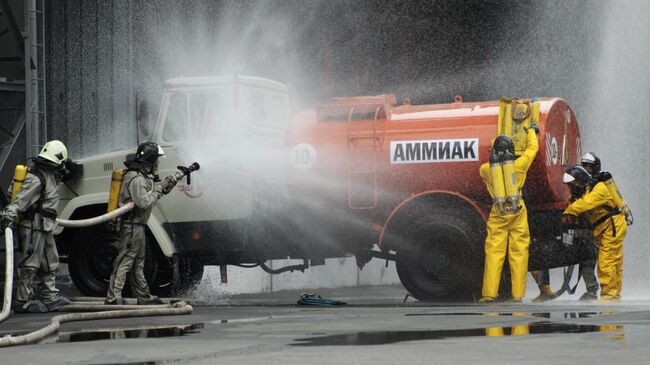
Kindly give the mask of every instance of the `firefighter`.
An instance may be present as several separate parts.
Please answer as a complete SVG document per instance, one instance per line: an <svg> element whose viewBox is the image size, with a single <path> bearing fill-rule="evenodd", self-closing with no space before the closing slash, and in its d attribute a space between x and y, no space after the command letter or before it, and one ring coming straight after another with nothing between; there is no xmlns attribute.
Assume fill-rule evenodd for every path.
<svg viewBox="0 0 650 365"><path fill-rule="evenodd" d="M525 181L527 172L533 162L538 151L537 126L533 125L526 131L527 137L527 148L521 156L515 159L513 141L505 135L498 136L493 143L489 163L484 163L480 168L480 173L494 202L487 223L487 236L485 242L485 263L481 303L494 302L498 295L500 279L504 260L507 252L511 274L513 301L520 302L525 294L530 238L526 206L521 198L521 191ZM502 197L504 190L508 195Z"/></svg>
<svg viewBox="0 0 650 365"><path fill-rule="evenodd" d="M68 155L66 146L58 140L51 140L44 145L37 157L33 159L26 175L12 202L2 212L2 230L8 227L17 228L18 240L22 256L17 265L16 273L15 297L12 307L15 313L34 313L56 311L72 302L60 295L55 283L56 274L59 264L59 258L53 234L55 228L59 199L58 188ZM40 294L36 295L32 286L32 281L37 274L42 282ZM14 191L12 185L10 192Z"/></svg>
<svg viewBox="0 0 650 365"><path fill-rule="evenodd" d="M576 165L567 169L564 175L564 180L573 190L580 189L585 189L584 194L579 198L570 204L564 212L563 223L568 224L577 221L577 216L584 215L593 229L593 236L598 244L598 274L601 290L601 301L615 301L621 299L623 254L623 244L627 231L626 217L617 206L616 198L605 182L600 179L593 179L586 169L580 165Z"/></svg>
<svg viewBox="0 0 650 365"><path fill-rule="evenodd" d="M145 229L155 203L165 194L169 193L176 183L175 179L166 178L160 183L155 181L159 157L164 156L163 148L152 142L144 142L138 146L135 156L127 159L124 164L127 168L120 191L119 204L121 206L131 201L135 203L136 207L120 219L119 227L120 241L119 253L114 263L114 267L111 276L105 304L126 304L121 294L128 275L128 279L131 289L136 298L139 305L154 304L164 304L161 299L151 294L143 272L145 257Z"/></svg>
<svg viewBox="0 0 650 365"><path fill-rule="evenodd" d="M594 300L598 298L598 283L595 274L597 259L591 259L580 263L579 268L579 275L583 278L586 288L586 292L581 296L579 300L584 301ZM581 166L592 176L592 180L597 179L601 172L601 160L592 152L588 152L581 157ZM571 203L580 198L590 187L590 183L582 190L572 191L570 202ZM597 246L591 245L588 247L597 251Z"/></svg>

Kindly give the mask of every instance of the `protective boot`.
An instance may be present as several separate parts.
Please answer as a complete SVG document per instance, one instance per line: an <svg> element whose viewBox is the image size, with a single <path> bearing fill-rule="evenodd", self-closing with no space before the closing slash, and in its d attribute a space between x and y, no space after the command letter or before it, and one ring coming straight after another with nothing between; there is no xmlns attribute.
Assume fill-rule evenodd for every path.
<svg viewBox="0 0 650 365"><path fill-rule="evenodd" d="M496 299L492 297L483 297L479 299L479 303L482 304L494 304L496 301Z"/></svg>
<svg viewBox="0 0 650 365"><path fill-rule="evenodd" d="M52 312L57 311L62 307L72 304L72 303L69 299L62 296L57 296L55 299L42 302L47 306L48 310L48 311Z"/></svg>
<svg viewBox="0 0 650 365"><path fill-rule="evenodd" d="M614 296L601 295L601 297L597 300L592 301L592 302L603 303L613 303L620 302L620 299L613 297Z"/></svg>
<svg viewBox="0 0 650 365"><path fill-rule="evenodd" d="M121 298L116 298L111 300L107 298L104 303L106 305L126 305L127 303L125 299Z"/></svg>
<svg viewBox="0 0 650 365"><path fill-rule="evenodd" d="M137 298L137 304L140 305L153 305L166 304L163 300L156 296L151 296L148 298Z"/></svg>
<svg viewBox="0 0 650 365"><path fill-rule="evenodd" d="M552 290L549 284L543 284L538 286L540 291L540 293L537 297L533 299L533 302L537 303L538 302L543 302L555 299L555 295Z"/></svg>
<svg viewBox="0 0 650 365"><path fill-rule="evenodd" d="M39 300L32 300L34 301L22 302L15 302L12 306L14 313L47 313L49 308Z"/></svg>
<svg viewBox="0 0 650 365"><path fill-rule="evenodd" d="M590 292L585 292L579 299L579 301L590 301L598 299L598 297L596 293Z"/></svg>

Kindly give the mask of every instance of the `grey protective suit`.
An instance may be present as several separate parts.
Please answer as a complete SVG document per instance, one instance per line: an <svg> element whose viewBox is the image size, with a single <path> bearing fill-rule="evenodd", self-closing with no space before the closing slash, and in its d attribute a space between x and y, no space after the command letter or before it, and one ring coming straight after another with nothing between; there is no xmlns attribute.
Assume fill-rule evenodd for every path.
<svg viewBox="0 0 650 365"><path fill-rule="evenodd" d="M143 271L145 256L145 228L154 205L163 194L161 185L154 182L151 177L138 171L128 171L124 176L120 193L119 204L121 206L132 201L137 205L131 212L122 217L120 231L120 246L118 255L114 263L114 267L111 276L107 296L107 301L113 301L121 297L123 288L127 279L127 275L133 294L138 298L147 298L151 296Z"/></svg>
<svg viewBox="0 0 650 365"><path fill-rule="evenodd" d="M18 240L23 258L17 263L15 286L16 291L14 305L22 305L34 299L34 291L32 287L32 279L38 274L43 284L41 295L42 302L47 305L53 303L59 296L59 292L55 285L55 279L59 264L59 258L53 234L56 224L55 217L44 217L42 212L47 211L46 215L56 214L59 202L58 189L58 183L55 177L55 170L47 168L38 168L45 180L46 190L42 201L39 205L42 187L39 178L32 173L33 167L26 176L25 180L14 201L9 204L2 212L3 219L10 219L15 223L20 219L17 226Z"/></svg>

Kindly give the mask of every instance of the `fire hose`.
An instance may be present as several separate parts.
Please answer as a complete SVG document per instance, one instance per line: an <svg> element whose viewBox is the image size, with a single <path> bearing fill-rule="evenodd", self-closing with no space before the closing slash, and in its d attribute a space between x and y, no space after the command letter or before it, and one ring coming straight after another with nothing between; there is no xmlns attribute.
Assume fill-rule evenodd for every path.
<svg viewBox="0 0 650 365"><path fill-rule="evenodd" d="M63 227L70 228L80 228L95 225L109 221L130 211L135 208L135 204L133 202L129 202L121 207L100 216L86 219L76 220L57 219L57 223ZM186 177L188 186L191 182L190 177L191 173L200 169L200 165L196 161L187 167L181 166L176 166L180 170L174 174L167 177L167 179L171 179L174 183Z"/></svg>
<svg viewBox="0 0 650 365"><path fill-rule="evenodd" d="M141 309L113 310L86 313L72 313L54 316L51 320L49 324L42 328L24 335L16 336L6 336L0 339L0 347L4 347L28 344L38 342L59 331L61 323L81 321L122 318L144 317L149 316L182 315L191 314L193 310L192 306L182 301L169 306ZM79 306L78 310L87 310L86 306ZM113 306L95 306L98 307L109 307L113 309ZM68 308L66 310L76 309L74 308ZM133 306L123 306L126 307L135 307ZM75 307L73 305L66 307Z"/></svg>
<svg viewBox="0 0 650 365"><path fill-rule="evenodd" d="M5 275L4 298L3 303L2 312L0 312L0 322L1 322L8 318L10 312L11 306L12 297L13 277L13 234L11 228L5 228L5 248L6 254L5 271Z"/></svg>
<svg viewBox="0 0 650 365"><path fill-rule="evenodd" d="M5 250L6 254L5 271L5 281L2 312L0 312L0 322L6 320L10 313L12 297L13 277L13 271L14 267L13 258L13 232L11 228L7 228L4 233L5 239ZM75 228L85 227L102 223L109 221L132 210L135 206L134 202L130 202L117 209L103 215L91 218L79 220L75 220L57 219L57 223L64 227Z"/></svg>
<svg viewBox="0 0 650 365"><path fill-rule="evenodd" d="M90 226L95 225L109 221L130 211L135 208L135 204L133 202L129 202L121 207L103 215L91 218L78 220L73 220L61 219L57 218L57 223L62 226L68 228L78 228Z"/></svg>
<svg viewBox="0 0 650 365"><path fill-rule="evenodd" d="M42 340L58 331L62 323L78 321L153 316L178 315L191 314L193 310L192 306L182 301L172 305L156 306L144 306L123 305L117 306L86 304L74 304L63 307L59 311L70 312L80 311L85 313L74 313L54 316L48 325L38 330L19 336L6 336L0 339L0 347L23 345L37 342ZM2 312L0 314L0 322L4 321L9 315L11 306L13 279L13 231L8 227L5 231L6 258L4 299ZM108 221L133 209L135 205L131 202L118 209L104 215L88 219L78 220L57 220L63 227L83 227L102 223Z"/></svg>

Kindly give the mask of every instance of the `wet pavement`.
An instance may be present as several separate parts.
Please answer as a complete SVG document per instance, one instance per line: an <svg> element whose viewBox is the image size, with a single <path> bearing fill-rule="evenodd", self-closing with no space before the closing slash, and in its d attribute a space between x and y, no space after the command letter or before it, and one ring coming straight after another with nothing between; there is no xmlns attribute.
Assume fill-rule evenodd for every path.
<svg viewBox="0 0 650 365"><path fill-rule="evenodd" d="M318 290L321 295L346 301L348 306L324 307L307 307L295 305L301 291L240 296L224 299L216 305L195 301L193 315L118 319L63 324L58 334L34 345L0 349L0 363L97 364L215 364L305 364L429 364L465 363L488 364L526 363L539 364L590 364L601 363L634 364L647 363L650 351L650 302L623 302L609 305L563 300L539 304L502 304L483 306L470 304L434 305L409 300L403 304L405 290L398 286ZM52 314L16 315L0 325L0 335L22 333L45 326Z"/></svg>

